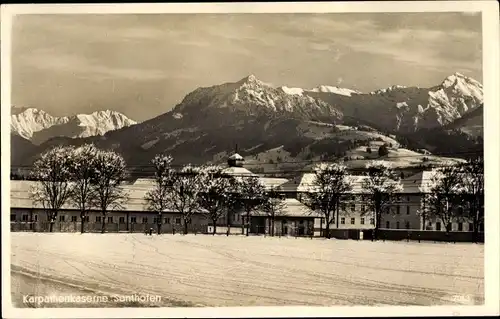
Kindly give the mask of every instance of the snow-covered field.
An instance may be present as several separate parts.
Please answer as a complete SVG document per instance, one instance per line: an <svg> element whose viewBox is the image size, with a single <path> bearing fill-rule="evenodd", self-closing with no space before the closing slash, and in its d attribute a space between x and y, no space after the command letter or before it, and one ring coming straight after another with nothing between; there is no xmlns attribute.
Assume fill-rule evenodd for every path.
<svg viewBox="0 0 500 319"><path fill-rule="evenodd" d="M80 287L110 293L130 293L160 295L164 299L205 306L351 305L435 305L469 303L482 304L484 300L484 275L483 271L484 245L459 244L355 241L296 238L247 237L241 236L172 235L148 236L141 234L70 234L12 233L11 265L14 270L30 273L36 277L64 282ZM13 300L20 291L22 285L12 283Z"/></svg>

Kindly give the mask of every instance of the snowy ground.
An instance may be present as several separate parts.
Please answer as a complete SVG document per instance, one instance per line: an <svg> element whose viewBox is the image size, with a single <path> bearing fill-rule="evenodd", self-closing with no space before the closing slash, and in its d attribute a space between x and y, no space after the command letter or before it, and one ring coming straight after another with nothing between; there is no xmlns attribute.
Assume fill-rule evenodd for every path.
<svg viewBox="0 0 500 319"><path fill-rule="evenodd" d="M483 269L484 245L457 244L354 241L234 236L178 235L147 236L143 234L70 234L12 233L12 256L11 263L14 273L24 272L48 280L55 280L91 291L161 295L165 305L196 305L205 306L354 305L433 305L469 303L484 304L484 276ZM13 300L37 284L37 280L27 281L18 275L11 284Z"/></svg>

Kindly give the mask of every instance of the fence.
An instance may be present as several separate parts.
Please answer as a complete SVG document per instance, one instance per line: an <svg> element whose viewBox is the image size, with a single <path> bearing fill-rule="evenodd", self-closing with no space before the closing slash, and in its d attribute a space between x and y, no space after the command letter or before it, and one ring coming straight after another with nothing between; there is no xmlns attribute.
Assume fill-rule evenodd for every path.
<svg viewBox="0 0 500 319"><path fill-rule="evenodd" d="M128 225L125 223L104 223L104 231L112 233L122 232L139 233L147 233L151 228L153 233L158 233L158 225L150 223L129 223ZM50 232L50 222L10 222L10 228L11 232ZM81 232L81 222L54 222L52 230L54 232ZM184 232L184 226L175 224L161 224L160 229L161 233L166 233L175 234ZM102 232L102 223L84 223L84 232L91 233L97 233ZM198 225L188 224L188 233L201 234L207 233L207 225Z"/></svg>
<svg viewBox="0 0 500 319"><path fill-rule="evenodd" d="M384 240L399 241L403 240L422 241L432 241L455 242L480 242L484 243L484 233L478 233L478 237L475 241L473 232L451 232L447 233L443 231L415 230L405 230L383 229L378 229L378 240ZM330 229L330 237L338 239L371 240L373 239L373 229L365 229L361 230L357 229Z"/></svg>

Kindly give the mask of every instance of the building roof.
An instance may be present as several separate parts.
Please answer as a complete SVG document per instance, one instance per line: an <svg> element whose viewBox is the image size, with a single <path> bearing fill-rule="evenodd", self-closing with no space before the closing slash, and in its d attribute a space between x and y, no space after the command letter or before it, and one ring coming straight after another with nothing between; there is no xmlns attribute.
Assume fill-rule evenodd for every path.
<svg viewBox="0 0 500 319"><path fill-rule="evenodd" d="M118 210L122 211L147 211L148 206L147 202L144 198L148 191L152 189L154 181L151 179L141 179L132 184L125 184L120 187L128 194L128 198L122 206L124 207ZM37 186L40 182L32 181L20 181L14 180L10 182L11 191L10 202L10 207L21 208L44 208L41 204L34 201L30 196L30 189ZM77 206L67 201L62 208L65 209L78 209ZM168 211L175 211L171 206L165 210ZM115 209L110 209L111 211Z"/></svg>
<svg viewBox="0 0 500 319"><path fill-rule="evenodd" d="M281 216L292 217L311 217L309 218L317 217L321 217L321 214L310 209L306 206L296 199L292 198L284 198L285 205L284 209L282 213L275 217ZM258 210L250 214L253 216L268 216L265 212Z"/></svg>
<svg viewBox="0 0 500 319"><path fill-rule="evenodd" d="M246 177L253 176L257 177L258 175L252 172L245 168L236 166L230 166L232 167L228 167L223 170L223 173L226 174L237 177Z"/></svg>
<svg viewBox="0 0 500 319"><path fill-rule="evenodd" d="M315 179L315 173L305 173L285 183L280 187L283 191L290 192L305 192L312 191L316 188L314 183ZM351 175L346 176L346 180L351 182L352 186L352 189L351 193L363 193L363 181L368 178L367 176Z"/></svg>
<svg viewBox="0 0 500 319"><path fill-rule="evenodd" d="M236 153L233 154L229 157L227 158L230 160L234 160L243 161L244 159L240 154Z"/></svg>
<svg viewBox="0 0 500 319"><path fill-rule="evenodd" d="M433 180L439 177L437 170L425 170L404 179L401 182L403 186L403 192L411 194L412 193L429 193L433 185Z"/></svg>

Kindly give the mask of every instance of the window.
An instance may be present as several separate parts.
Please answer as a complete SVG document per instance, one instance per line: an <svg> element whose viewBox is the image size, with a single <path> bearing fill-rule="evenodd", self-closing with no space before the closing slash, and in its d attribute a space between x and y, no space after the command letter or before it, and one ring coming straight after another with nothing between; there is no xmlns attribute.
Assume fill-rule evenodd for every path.
<svg viewBox="0 0 500 319"><path fill-rule="evenodd" d="M408 204L406 207L406 214L409 215L410 213L410 207Z"/></svg>
<svg viewBox="0 0 500 319"><path fill-rule="evenodd" d="M399 229L400 227L400 223L398 220L396 223L396 229Z"/></svg>
<svg viewBox="0 0 500 319"><path fill-rule="evenodd" d="M71 216L71 222L77 222L77 216Z"/></svg>
<svg viewBox="0 0 500 319"><path fill-rule="evenodd" d="M469 223L469 231L472 231L470 232L474 231L474 228L473 223Z"/></svg>
<svg viewBox="0 0 500 319"><path fill-rule="evenodd" d="M170 218L166 217L168 218L165 218L164 223L166 224L170 224Z"/></svg>
<svg viewBox="0 0 500 319"><path fill-rule="evenodd" d="M27 222L29 219L28 220L28 215L27 214L23 214L22 216L22 220L23 222Z"/></svg>
<svg viewBox="0 0 500 319"><path fill-rule="evenodd" d="M400 212L400 205L397 205L396 208L396 212L399 216Z"/></svg>
<svg viewBox="0 0 500 319"><path fill-rule="evenodd" d="M441 230L441 223L440 222L436 222L436 230L439 231Z"/></svg>
<svg viewBox="0 0 500 319"><path fill-rule="evenodd" d="M410 222L408 221L405 222L405 227L406 229L410 229Z"/></svg>
<svg viewBox="0 0 500 319"><path fill-rule="evenodd" d="M125 223L125 217L119 217L119 223L121 224Z"/></svg>
<svg viewBox="0 0 500 319"><path fill-rule="evenodd" d="M347 203L343 202L341 204L341 209L342 211L346 211L346 204Z"/></svg>
<svg viewBox="0 0 500 319"><path fill-rule="evenodd" d="M361 225L364 225L365 223L365 219L362 217L360 221Z"/></svg>
<svg viewBox="0 0 500 319"><path fill-rule="evenodd" d="M108 218L108 223L113 223L113 218L114 217L110 216Z"/></svg>
<svg viewBox="0 0 500 319"><path fill-rule="evenodd" d="M386 223L386 228L389 229L390 229L390 223L388 220Z"/></svg>
<svg viewBox="0 0 500 319"><path fill-rule="evenodd" d="M361 205L361 212L365 212L365 205Z"/></svg>
<svg viewBox="0 0 500 319"><path fill-rule="evenodd" d="M142 223L144 224L148 223L148 218L147 217L143 217L142 219Z"/></svg>
<svg viewBox="0 0 500 319"><path fill-rule="evenodd" d="M130 219L131 223L137 223L137 217L131 217L131 221Z"/></svg>
<svg viewBox="0 0 500 319"><path fill-rule="evenodd" d="M355 223L355 218L353 218L355 217L351 218L351 224L354 225Z"/></svg>
<svg viewBox="0 0 500 319"><path fill-rule="evenodd" d="M460 222L458 224L458 231L463 231L463 224L464 223Z"/></svg>
<svg viewBox="0 0 500 319"><path fill-rule="evenodd" d="M37 222L38 220L38 215L35 214L34 217L34 221Z"/></svg>
<svg viewBox="0 0 500 319"><path fill-rule="evenodd" d="M15 222L16 220L16 215L15 214L11 214L10 216L10 220L11 222Z"/></svg>
<svg viewBox="0 0 500 319"><path fill-rule="evenodd" d="M176 218L175 221L176 224L179 225L181 224L181 218Z"/></svg>
<svg viewBox="0 0 500 319"><path fill-rule="evenodd" d="M370 224L373 225L374 225L374 218L370 218Z"/></svg>
<svg viewBox="0 0 500 319"><path fill-rule="evenodd" d="M96 216L96 223L100 223L101 221L101 216Z"/></svg>
<svg viewBox="0 0 500 319"><path fill-rule="evenodd" d="M65 215L60 215L59 217L59 221L62 222L66 221L65 220Z"/></svg>
<svg viewBox="0 0 500 319"><path fill-rule="evenodd" d="M351 209L350 207L351 211L355 211L356 207L356 205L355 204L351 204Z"/></svg>
<svg viewBox="0 0 500 319"><path fill-rule="evenodd" d="M89 222L90 218L90 216L86 216L85 219L86 222Z"/></svg>
<svg viewBox="0 0 500 319"><path fill-rule="evenodd" d="M341 217L341 224L345 224L345 217Z"/></svg>
<svg viewBox="0 0 500 319"><path fill-rule="evenodd" d="M154 217L153 220L153 224L157 224L159 219L158 217Z"/></svg>

